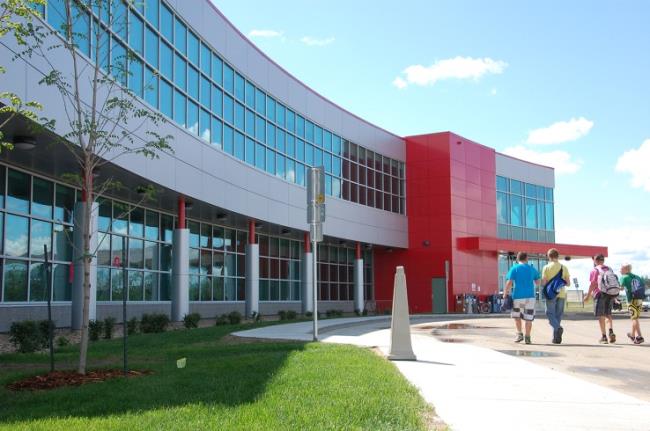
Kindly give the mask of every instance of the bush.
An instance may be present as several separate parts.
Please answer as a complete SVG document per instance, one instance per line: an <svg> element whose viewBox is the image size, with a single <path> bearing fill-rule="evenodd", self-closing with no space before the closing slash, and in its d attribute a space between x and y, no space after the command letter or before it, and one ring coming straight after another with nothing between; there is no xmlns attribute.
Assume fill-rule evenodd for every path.
<svg viewBox="0 0 650 431"><path fill-rule="evenodd" d="M115 326L116 320L114 317L108 317L104 319L103 324L103 338L106 339L111 339L113 335L113 331Z"/></svg>
<svg viewBox="0 0 650 431"><path fill-rule="evenodd" d="M139 323L137 318L136 317L132 317L127 323L127 334L130 335L137 333Z"/></svg>
<svg viewBox="0 0 650 431"><path fill-rule="evenodd" d="M330 309L331 310L327 310L325 314L327 318L330 318L335 317L336 313L336 310Z"/></svg>
<svg viewBox="0 0 650 431"><path fill-rule="evenodd" d="M223 314L221 315L216 317L215 325L218 326L220 326L227 325L229 321L228 316L229 315Z"/></svg>
<svg viewBox="0 0 650 431"><path fill-rule="evenodd" d="M334 315L337 317L342 317L343 315L343 310L334 310Z"/></svg>
<svg viewBox="0 0 650 431"><path fill-rule="evenodd" d="M362 312L362 316L368 316L368 310L366 309L365 308Z"/></svg>
<svg viewBox="0 0 650 431"><path fill-rule="evenodd" d="M312 318L313 316L313 312L309 311L308 311L304 313L305 317L308 318Z"/></svg>
<svg viewBox="0 0 650 431"><path fill-rule="evenodd" d="M189 329L194 328L198 328L198 324L201 318L200 314L198 313L189 313L191 314L186 314L183 319L184 324L185 328Z"/></svg>
<svg viewBox="0 0 650 431"><path fill-rule="evenodd" d="M241 323L242 317L241 313L237 311L233 311L228 314L228 319L230 324L237 324Z"/></svg>
<svg viewBox="0 0 650 431"><path fill-rule="evenodd" d="M56 339L56 343L57 347L62 348L67 346L70 345L70 341L65 337L64 336L60 336Z"/></svg>
<svg viewBox="0 0 650 431"><path fill-rule="evenodd" d="M297 316L297 315L296 311L292 310L288 310L290 311L287 311L286 316L287 320L295 320Z"/></svg>
<svg viewBox="0 0 650 431"><path fill-rule="evenodd" d="M285 310L281 310L277 312L280 320L282 321L287 320L287 313Z"/></svg>
<svg viewBox="0 0 650 431"><path fill-rule="evenodd" d="M169 318L166 314L162 313L153 313L151 314L143 314L140 323L140 331L143 333L157 333L164 332L170 322Z"/></svg>
<svg viewBox="0 0 650 431"><path fill-rule="evenodd" d="M48 344L48 329L49 325L47 320L37 322L30 320L12 323L9 333L10 335L10 341L19 352L24 353L31 353L45 348Z"/></svg>
<svg viewBox="0 0 650 431"><path fill-rule="evenodd" d="M103 331L104 322L102 321L94 320L90 320L89 323L89 339L92 341L98 341L100 337L100 335Z"/></svg>

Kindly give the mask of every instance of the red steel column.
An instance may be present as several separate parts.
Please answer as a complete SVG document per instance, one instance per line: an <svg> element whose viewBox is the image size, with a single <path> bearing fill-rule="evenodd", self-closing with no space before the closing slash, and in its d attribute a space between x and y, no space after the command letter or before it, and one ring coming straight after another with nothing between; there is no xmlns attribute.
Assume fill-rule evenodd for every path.
<svg viewBox="0 0 650 431"><path fill-rule="evenodd" d="M255 220L253 219L249 219L248 224L249 232L248 239L248 243L251 244L256 244L255 222Z"/></svg>
<svg viewBox="0 0 650 431"><path fill-rule="evenodd" d="M185 229L186 225L186 204L185 197L181 195L178 199L178 224L177 229Z"/></svg>
<svg viewBox="0 0 650 431"><path fill-rule="evenodd" d="M306 253L310 253L311 251L311 245L309 232L305 232L304 235L304 252Z"/></svg>
<svg viewBox="0 0 650 431"><path fill-rule="evenodd" d="M360 242L356 242L355 257L355 259L361 259L362 257L361 246Z"/></svg>

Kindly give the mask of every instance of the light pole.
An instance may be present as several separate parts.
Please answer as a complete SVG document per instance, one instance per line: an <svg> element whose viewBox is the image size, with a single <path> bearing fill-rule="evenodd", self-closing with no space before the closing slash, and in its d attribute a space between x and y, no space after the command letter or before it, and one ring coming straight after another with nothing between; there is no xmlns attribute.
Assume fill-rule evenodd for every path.
<svg viewBox="0 0 650 431"><path fill-rule="evenodd" d="M323 241L323 229L322 225L325 220L325 180L324 169L321 165L320 167L311 167L308 169L307 182L307 222L310 227L310 239L312 243L313 273L313 340L318 342L318 325L317 321L318 317L317 305L318 297L318 273L317 253L318 242Z"/></svg>

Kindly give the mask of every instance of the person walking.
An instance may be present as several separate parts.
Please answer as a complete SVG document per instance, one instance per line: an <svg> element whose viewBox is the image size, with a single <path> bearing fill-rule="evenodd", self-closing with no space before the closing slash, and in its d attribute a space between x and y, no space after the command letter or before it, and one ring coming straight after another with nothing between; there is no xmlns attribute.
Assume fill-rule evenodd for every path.
<svg viewBox="0 0 650 431"><path fill-rule="evenodd" d="M584 302L589 301L592 297L594 301L594 314L598 319L599 324L602 336L599 341L601 344L616 343L616 336L613 330L612 311L614 301L620 290L620 285L617 278L611 269L605 265L605 260L604 255L599 254L593 257L594 268L590 273L590 286L588 292L583 298ZM606 321L610 329L608 333L606 331Z"/></svg>
<svg viewBox="0 0 650 431"><path fill-rule="evenodd" d="M528 257L526 252L518 252L517 257L518 263L511 268L507 275L504 296L511 294L513 302L511 317L515 319L515 324L517 332L517 336L515 340L518 343L523 341L527 344L531 344L531 334L532 324L535 314L535 286L539 284L540 276L537 270L532 266L528 264ZM525 336L522 331L522 318L525 322Z"/></svg>
<svg viewBox="0 0 650 431"><path fill-rule="evenodd" d="M645 294L645 283L640 277L632 273L632 267L630 263L622 265L620 272L622 275L620 282L621 286L625 289L628 305L628 309L632 323L632 332L626 334L634 344L640 344L644 342L644 339L641 333L639 318L642 310L642 305Z"/></svg>
<svg viewBox="0 0 650 431"><path fill-rule="evenodd" d="M563 314L566 300L566 289L570 284L570 276L568 268L559 262L559 253L557 249L552 248L548 250L547 255L549 262L542 270L541 284L545 290L544 298L545 296L546 313L549 323L553 329L553 333L552 344L561 344L564 330L561 324ZM554 296L551 298L548 293L548 290L555 290L558 286L560 290L553 292ZM548 286L550 282L553 286Z"/></svg>

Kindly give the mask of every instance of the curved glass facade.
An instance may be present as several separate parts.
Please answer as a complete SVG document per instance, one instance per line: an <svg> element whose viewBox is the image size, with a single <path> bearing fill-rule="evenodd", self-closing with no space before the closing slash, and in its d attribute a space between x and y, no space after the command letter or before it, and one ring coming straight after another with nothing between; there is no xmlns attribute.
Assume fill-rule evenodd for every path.
<svg viewBox="0 0 650 431"><path fill-rule="evenodd" d="M405 181L404 162L387 157L351 142L305 117L256 85L232 66L183 21L164 0L148 0L128 5L120 0L107 0L105 10L91 10L82 6L75 9L73 26L79 50L89 57L94 56L94 38L81 36L94 34L91 26L100 26L102 37L100 49L100 63L135 94L174 122L225 152L256 168L301 186L305 185L306 169L311 166L324 166L326 173L326 192L329 196L396 213L405 214ZM45 19L59 31L65 22L64 0L49 0Z"/></svg>

